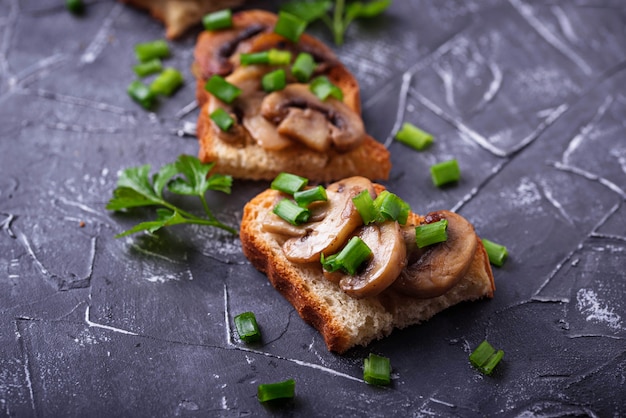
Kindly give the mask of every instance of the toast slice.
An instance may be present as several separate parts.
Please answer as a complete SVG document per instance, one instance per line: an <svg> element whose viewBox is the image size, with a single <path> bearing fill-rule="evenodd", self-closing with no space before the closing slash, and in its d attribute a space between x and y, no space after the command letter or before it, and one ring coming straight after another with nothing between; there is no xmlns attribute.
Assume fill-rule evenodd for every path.
<svg viewBox="0 0 626 418"><path fill-rule="evenodd" d="M394 328L401 329L427 320L442 310L461 302L493 297L495 285L487 254L479 238L472 232L476 240L476 250L467 269L456 284L439 296L426 298L418 298L398 292L392 285L375 296L356 298L343 291L337 283L325 278L320 262L294 263L287 258L284 249L285 237L267 230L264 225L276 202L285 196L279 191L268 189L255 197L245 206L240 231L240 236L244 254L255 268L266 274L272 284L294 307L301 317L321 333L329 350L338 353L343 353L354 346L365 345L390 334ZM412 227L424 222L424 218L411 212L406 227ZM378 193L384 188L379 185L374 185Z"/></svg>
<svg viewBox="0 0 626 418"><path fill-rule="evenodd" d="M304 33L296 44L273 32L277 19L275 14L260 10L249 10L233 14L233 28L214 31L205 31L200 34L194 52L193 72L197 80L196 96L201 109L197 125L197 133L200 145L199 158L204 162L214 162L216 171L239 178L257 180L271 180L281 172L289 172L303 176L315 181L327 182L350 176L359 175L374 179L387 179L391 168L389 153L385 147L365 132L361 115L359 86L353 75L339 61L331 49L310 35ZM284 90L291 90L294 84L301 84L290 72L290 66L251 65L241 66L240 54L267 51L271 49L290 51L293 61L300 52L306 52L313 56L316 66L311 79L324 76L342 91L343 99L328 98L320 101L300 87L298 97L275 114L269 116L264 112L268 95L261 86L261 78L270 71L283 67L287 74L287 86ZM230 83L242 89L243 93L231 104L224 103L205 90L205 84L213 75L220 75ZM226 110L236 122L224 133L209 116L217 107ZM344 146L331 139L336 131L343 131L342 136L353 135L348 139L352 145ZM299 126L303 119L308 127ZM296 133L287 125L296 126ZM280 90L273 95L282 95Z"/></svg>

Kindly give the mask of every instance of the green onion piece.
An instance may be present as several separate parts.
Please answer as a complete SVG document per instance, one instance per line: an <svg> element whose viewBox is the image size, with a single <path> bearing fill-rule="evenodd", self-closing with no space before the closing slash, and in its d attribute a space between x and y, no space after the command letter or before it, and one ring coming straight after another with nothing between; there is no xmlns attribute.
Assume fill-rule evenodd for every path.
<svg viewBox="0 0 626 418"><path fill-rule="evenodd" d="M166 68L157 76L151 84L150 88L153 93L161 95L170 96L183 84L184 79L182 74L177 69L173 68Z"/></svg>
<svg viewBox="0 0 626 418"><path fill-rule="evenodd" d="M154 58L147 61L133 66L133 70L137 76L141 77L145 77L152 74L162 71L162 64L160 58Z"/></svg>
<svg viewBox="0 0 626 418"><path fill-rule="evenodd" d="M364 190L351 199L353 203L360 215L364 224L369 224L377 221L379 217L379 212L375 206L374 201L371 196L368 190Z"/></svg>
<svg viewBox="0 0 626 418"><path fill-rule="evenodd" d="M289 379L284 381L275 383L263 384L259 384L257 391L257 397L260 402L264 402L273 400L278 399L294 398L295 394L295 379Z"/></svg>
<svg viewBox="0 0 626 418"><path fill-rule="evenodd" d="M504 355L503 350L495 350L487 340L485 340L469 355L469 360L471 364L483 373L487 375L491 374L498 363L500 362Z"/></svg>
<svg viewBox="0 0 626 418"><path fill-rule="evenodd" d="M296 192L302 190L308 183L308 179L293 174L282 172L271 182L270 188L276 190L292 195Z"/></svg>
<svg viewBox="0 0 626 418"><path fill-rule="evenodd" d="M221 29L229 28L233 26L232 17L232 11L229 9L224 9L216 12L205 15L202 20L204 28L209 31Z"/></svg>
<svg viewBox="0 0 626 418"><path fill-rule="evenodd" d="M228 104L232 103L237 97L241 94L242 90L236 86L228 82L222 77L218 75L214 75L205 83L205 90L209 92L219 99L223 101Z"/></svg>
<svg viewBox="0 0 626 418"><path fill-rule="evenodd" d="M318 201L327 201L327 195L326 191L323 186L319 185L317 187L295 192L293 196L297 204L302 207L308 207L312 203Z"/></svg>
<svg viewBox="0 0 626 418"><path fill-rule="evenodd" d="M421 248L437 243L447 241L447 228L448 222L445 218L438 221L417 226L415 230L415 238L417 246Z"/></svg>
<svg viewBox="0 0 626 418"><path fill-rule="evenodd" d="M142 83L141 81L135 80L127 87L127 92L131 98L142 106L146 109L150 109L155 104L156 97L149 87Z"/></svg>
<svg viewBox="0 0 626 418"><path fill-rule="evenodd" d="M227 111L221 108L218 108L210 114L210 119L223 131L228 131L234 124L234 120Z"/></svg>
<svg viewBox="0 0 626 418"><path fill-rule="evenodd" d="M234 317L234 322L240 339L247 343L258 342L261 338L261 334L257 323L256 318L253 312L244 312Z"/></svg>
<svg viewBox="0 0 626 418"><path fill-rule="evenodd" d="M365 242L359 236L353 236L339 253L325 257L323 253L321 255L321 262L324 269L330 272L334 272L341 269L348 273L350 275L354 275L362 264L371 256L372 252Z"/></svg>
<svg viewBox="0 0 626 418"><path fill-rule="evenodd" d="M402 225L406 224L410 210L410 206L403 200L396 195L385 190L384 189L377 197L374 202L374 205L377 210L384 219L396 221Z"/></svg>
<svg viewBox="0 0 626 418"><path fill-rule="evenodd" d="M285 198L283 199L274 207L273 212L280 217L295 226L299 225L308 221L311 213L308 209L298 206L295 202Z"/></svg>
<svg viewBox="0 0 626 418"><path fill-rule="evenodd" d="M76 15L83 13L84 9L84 4L82 0L66 0L65 4L67 9L68 10L72 13Z"/></svg>
<svg viewBox="0 0 626 418"><path fill-rule="evenodd" d="M291 52L288 51L284 51L276 49L270 49L268 53L268 63L271 65L289 65L291 62Z"/></svg>
<svg viewBox="0 0 626 418"><path fill-rule="evenodd" d="M498 267L502 266L506 260L508 256L508 251L506 247L484 238L483 237L482 242L489 257L489 261L494 265Z"/></svg>
<svg viewBox="0 0 626 418"><path fill-rule="evenodd" d="M370 353L368 358L364 359L364 379L367 383L377 385L389 385L390 383L391 367L389 358L388 358Z"/></svg>
<svg viewBox="0 0 626 418"><path fill-rule="evenodd" d="M343 100L343 93L341 89L332 83L330 81L326 76L319 76L312 80L310 86L310 90L321 100L326 100L330 95L338 100Z"/></svg>
<svg viewBox="0 0 626 418"><path fill-rule="evenodd" d="M458 181L460 178L460 170L456 158L451 160L445 161L434 165L430 167L430 169L432 180L435 186L439 187L450 183Z"/></svg>
<svg viewBox="0 0 626 418"><path fill-rule="evenodd" d="M169 54L169 47L166 41L162 40L156 40L150 42L142 43L135 45L134 49L137 59L141 62L145 62L155 58L166 58Z"/></svg>
<svg viewBox="0 0 626 418"><path fill-rule="evenodd" d="M291 71L293 75L299 82L304 83L308 81L313 73L315 69L315 63L312 55L305 52L301 52L297 57L292 67Z"/></svg>
<svg viewBox="0 0 626 418"><path fill-rule="evenodd" d="M308 23L298 17L280 10L278 20L274 28L274 32L292 41L297 43L300 37L305 30Z"/></svg>
<svg viewBox="0 0 626 418"><path fill-rule="evenodd" d="M431 134L424 131L414 125L410 123L404 123L401 129L396 133L395 137L398 141L419 151L424 149L429 146L433 142L434 138Z"/></svg>
<svg viewBox="0 0 626 418"><path fill-rule="evenodd" d="M271 92L281 90L285 88L286 84L286 73L284 69L279 69L268 73L263 76L261 81L263 89L267 92Z"/></svg>
<svg viewBox="0 0 626 418"><path fill-rule="evenodd" d="M269 64L269 51L261 51L263 52L247 53L242 53L239 57L241 66L242 65L267 64Z"/></svg>

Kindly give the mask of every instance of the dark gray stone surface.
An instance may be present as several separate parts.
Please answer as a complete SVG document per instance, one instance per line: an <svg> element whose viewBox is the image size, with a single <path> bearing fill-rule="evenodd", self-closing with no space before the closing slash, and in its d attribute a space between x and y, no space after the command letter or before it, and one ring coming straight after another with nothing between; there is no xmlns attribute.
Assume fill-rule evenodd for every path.
<svg viewBox="0 0 626 418"><path fill-rule="evenodd" d="M422 325L394 332L390 337L341 356L329 353L320 337L242 256L238 239L212 229L181 227L157 235L115 239L113 235L144 218L105 211L120 169L145 164L158 167L183 153L196 154L196 138L176 135L188 123L195 123L194 87L189 69L196 32L172 44L173 55L166 63L183 71L188 84L151 114L129 100L124 89L132 79L133 44L163 37L162 27L144 13L111 1L89 1L85 16L73 17L57 0L0 0L0 416L487 416L585 416L614 417L626 415L626 62L626 7L623 1L396 1L383 17L351 25L345 45L335 50L362 84L363 112L368 130L390 149L394 166L387 186L407 200L416 212L453 208L473 222L479 234L508 246L511 255L504 267L494 269L497 288L494 300L457 305ZM236 180L233 196L210 195L211 203L220 218L236 226L244 203L268 184ZM401 121L410 121L436 134L436 144L419 154L389 140ZM362 382L362 361L370 351L391 358L394 383L388 388L376 388ZM468 364L468 352L485 338L507 354L492 377L482 376ZM258 383L295 378L297 399L281 406L263 406L255 398ZM255 311L263 332L263 343L249 347L237 339L231 317L245 310ZM458 158L463 179L454 186L439 190L431 185L427 167L447 158ZM331 41L324 27L314 24L309 32Z"/></svg>

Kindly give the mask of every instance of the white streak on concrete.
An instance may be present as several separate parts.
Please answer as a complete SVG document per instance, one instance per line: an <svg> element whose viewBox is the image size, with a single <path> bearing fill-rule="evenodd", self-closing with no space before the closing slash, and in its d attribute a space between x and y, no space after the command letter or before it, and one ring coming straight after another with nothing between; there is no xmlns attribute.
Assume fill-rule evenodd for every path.
<svg viewBox="0 0 626 418"><path fill-rule="evenodd" d="M123 9L123 4L116 3L109 14L105 19L96 35L83 54L80 58L81 64L89 64L94 62L105 48L109 38L111 26Z"/></svg>
<svg viewBox="0 0 626 418"><path fill-rule="evenodd" d="M88 326L91 327L104 329L118 333L124 334L125 335L129 335L138 336L139 334L126 330L106 325L93 322L90 319L90 308L89 304L86 308L85 315L84 319Z"/></svg>
<svg viewBox="0 0 626 418"><path fill-rule="evenodd" d="M577 150L584 140L595 127L598 122L606 113L610 106L614 101L613 97L609 96L604 101L591 120L580 129L578 134L571 140L563 154L562 160L564 164L569 164L570 156Z"/></svg>

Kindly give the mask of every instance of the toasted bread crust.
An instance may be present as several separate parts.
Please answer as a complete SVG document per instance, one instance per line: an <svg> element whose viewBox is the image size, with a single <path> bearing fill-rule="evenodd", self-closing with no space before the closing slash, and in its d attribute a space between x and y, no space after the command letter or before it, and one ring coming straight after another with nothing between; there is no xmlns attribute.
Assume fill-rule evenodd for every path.
<svg viewBox="0 0 626 418"><path fill-rule="evenodd" d="M240 231L240 237L244 254L255 268L266 274L271 283L294 307L300 316L319 331L330 351L342 353L357 345L365 345L372 341L389 335L394 328L402 328L425 321L444 309L463 301L475 300L484 297L492 298L495 287L494 280L486 253L478 237L478 248L468 272L455 286L443 295L429 299L418 299L386 291L375 297L363 299L355 299L347 295L336 284L324 279L320 263L294 264L285 259L279 237L264 231L262 225L267 212L271 211L278 194L275 190L266 190L254 198L245 206ZM419 224L420 216L412 213L409 220L409 224Z"/></svg>

